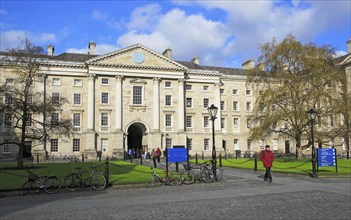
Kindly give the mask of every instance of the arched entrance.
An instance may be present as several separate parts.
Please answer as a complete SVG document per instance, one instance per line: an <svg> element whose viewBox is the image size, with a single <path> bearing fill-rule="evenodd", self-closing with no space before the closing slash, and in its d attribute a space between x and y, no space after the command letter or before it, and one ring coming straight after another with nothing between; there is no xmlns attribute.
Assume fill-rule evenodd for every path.
<svg viewBox="0 0 351 220"><path fill-rule="evenodd" d="M128 152L130 152L129 149L131 149L133 154L132 157L139 157L143 148L143 137L147 130L144 124L140 123L141 122L138 122L131 124L127 130L128 134L127 140Z"/></svg>

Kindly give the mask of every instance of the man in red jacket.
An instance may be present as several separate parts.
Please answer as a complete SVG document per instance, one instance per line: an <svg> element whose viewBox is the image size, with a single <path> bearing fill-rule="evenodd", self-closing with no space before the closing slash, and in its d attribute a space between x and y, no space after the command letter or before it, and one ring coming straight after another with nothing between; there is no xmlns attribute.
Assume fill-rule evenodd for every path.
<svg viewBox="0 0 351 220"><path fill-rule="evenodd" d="M265 150L260 153L260 159L263 163L263 165L266 169L266 172L264 176L264 180L266 181L268 180L271 184L272 180L272 176L270 172L271 167L274 160L274 156L273 151L270 150L270 146L268 145L266 145L265 148Z"/></svg>

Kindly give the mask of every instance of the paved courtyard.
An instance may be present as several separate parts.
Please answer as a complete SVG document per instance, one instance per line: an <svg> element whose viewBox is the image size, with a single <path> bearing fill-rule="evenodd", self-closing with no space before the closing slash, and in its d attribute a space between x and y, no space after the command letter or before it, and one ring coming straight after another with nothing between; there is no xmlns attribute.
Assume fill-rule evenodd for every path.
<svg viewBox="0 0 351 220"><path fill-rule="evenodd" d="M298 176L273 173L274 178L273 183L263 182L263 173L246 170L230 169L226 168L224 172L224 178L221 182L207 184L199 183L193 185L169 186L163 186L149 189L141 185L135 186L112 187L99 193L86 189L80 189L75 192L68 192L63 188L58 194L50 195L41 192L20 198L16 193L0 193L0 209L1 219L86 219L351 219L351 187L350 178L323 178L313 179L307 176Z"/></svg>

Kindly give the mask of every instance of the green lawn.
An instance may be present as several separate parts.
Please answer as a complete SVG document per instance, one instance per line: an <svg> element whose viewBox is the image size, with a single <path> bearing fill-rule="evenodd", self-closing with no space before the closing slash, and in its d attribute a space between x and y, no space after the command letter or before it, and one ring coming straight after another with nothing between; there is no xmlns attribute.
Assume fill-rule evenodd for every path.
<svg viewBox="0 0 351 220"><path fill-rule="evenodd" d="M125 161L111 161L109 167L109 181L110 185L141 184L151 175L149 166L143 166ZM83 170L89 170L92 165L96 165L100 171L105 172L105 162L87 162L85 163L68 163L26 164L26 168L39 175L57 175L63 183L64 177L70 173L75 171L75 167L79 167ZM19 189L26 180L28 175L25 169L19 169L15 168L16 164L4 163L6 164L0 164L0 191ZM297 174L308 175L311 171L311 161L288 161L281 159L276 159L273 165L272 172L278 172L293 173ZM339 159L338 162L338 173L335 172L335 167L319 167L319 176L351 176L351 160ZM222 166L254 170L254 159L241 158L239 159L222 160ZM257 160L257 167L259 171L264 171L261 160ZM163 171L156 168L156 172L163 175ZM198 160L199 164L205 161Z"/></svg>

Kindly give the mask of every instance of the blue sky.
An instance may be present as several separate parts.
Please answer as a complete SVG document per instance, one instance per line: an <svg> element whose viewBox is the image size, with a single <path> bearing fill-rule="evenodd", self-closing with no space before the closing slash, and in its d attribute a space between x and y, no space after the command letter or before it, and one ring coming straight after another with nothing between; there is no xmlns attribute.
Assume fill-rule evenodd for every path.
<svg viewBox="0 0 351 220"><path fill-rule="evenodd" d="M293 34L303 43L312 42L318 45L330 44L335 48L337 55L343 55L347 53L347 47L346 43L351 37L351 0L313 0L309 1L299 0L272 1L248 0L189 0L169 1L165 0L153 1L122 0L110 1L69 1L65 0L57 1L52 0L32 1L0 0L0 51L15 47L19 44L19 39L29 38L35 44L45 47L49 44L55 45L55 55L65 52L82 53L88 53L88 42L93 41L97 43L96 54L104 54L128 46L139 43L161 54L167 48L172 48L174 60L189 61L195 56L200 57L200 64L233 67L241 67L242 63L249 59L257 59L260 54L259 46L275 38L279 41L289 34Z"/></svg>

